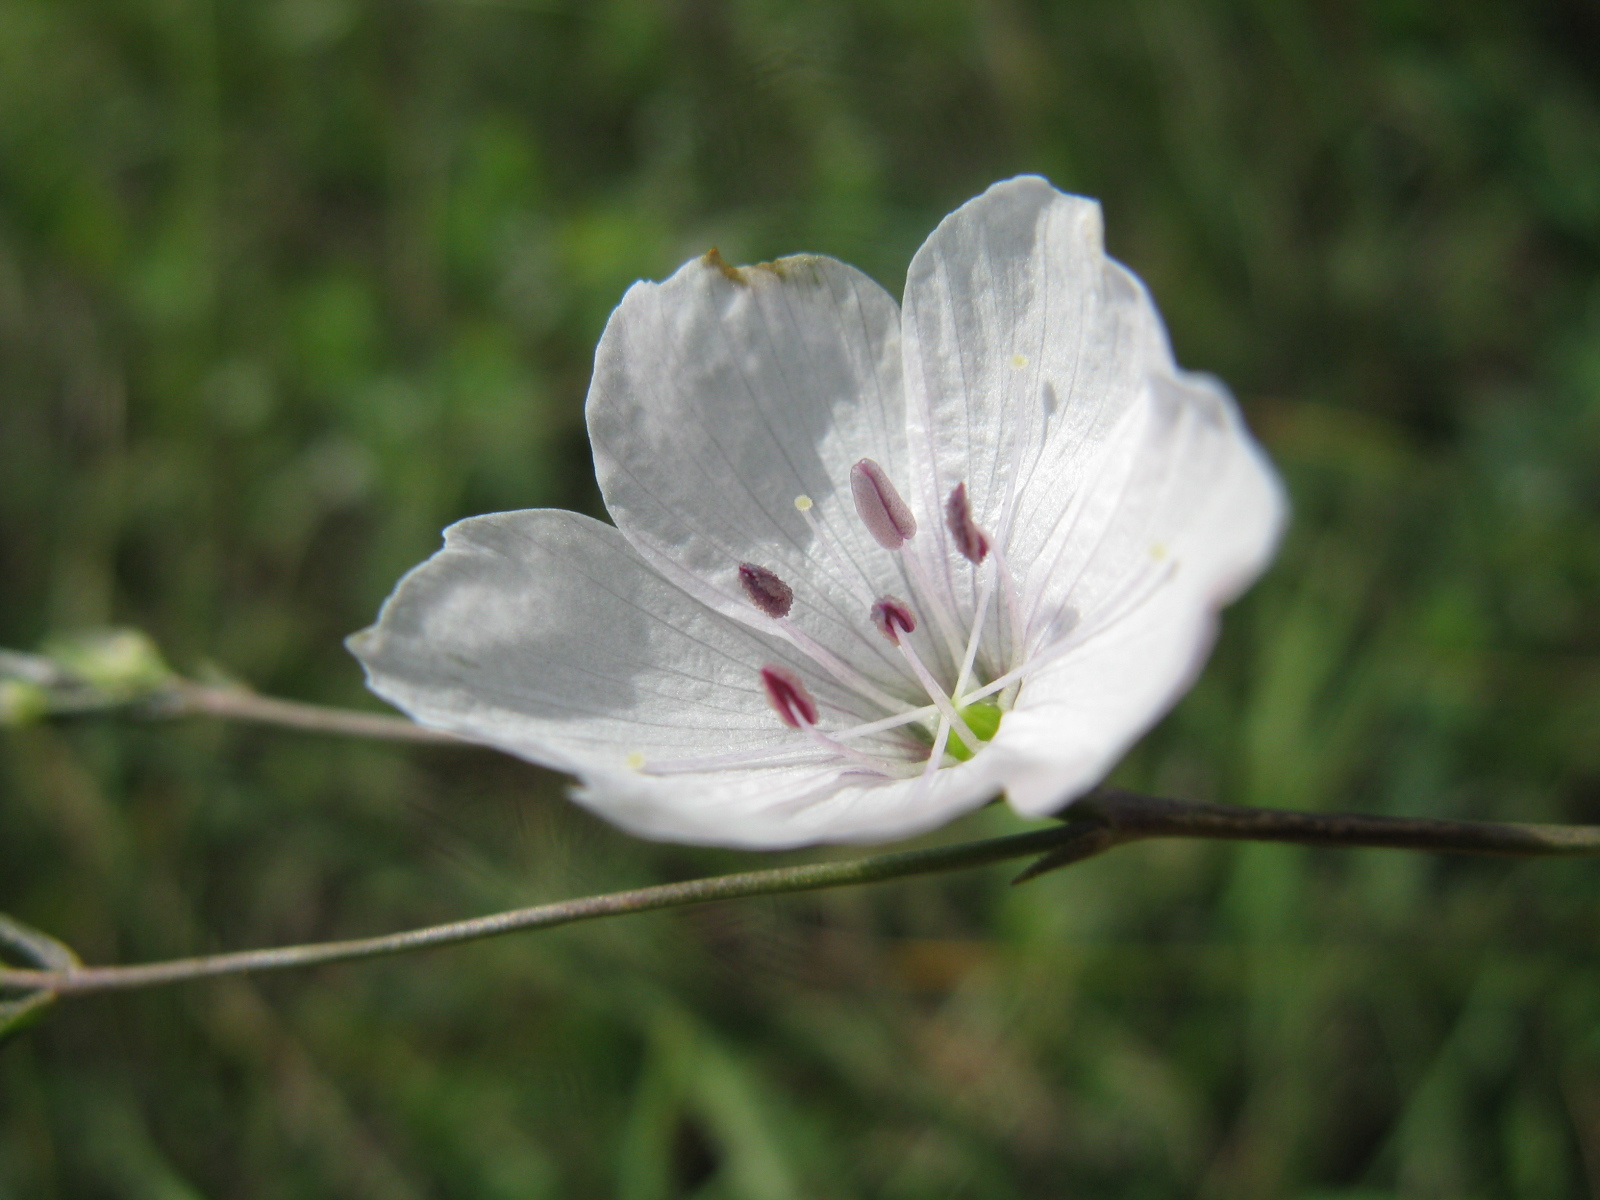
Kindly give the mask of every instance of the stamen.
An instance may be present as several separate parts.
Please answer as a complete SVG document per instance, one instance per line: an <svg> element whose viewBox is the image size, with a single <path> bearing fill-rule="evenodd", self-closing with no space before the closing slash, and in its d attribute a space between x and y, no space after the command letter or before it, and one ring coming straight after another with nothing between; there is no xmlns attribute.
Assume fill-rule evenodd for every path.
<svg viewBox="0 0 1600 1200"><path fill-rule="evenodd" d="M897 712L903 708L903 702L889 695L860 672L818 642L787 617L776 621L779 632L799 650L813 660L843 685L889 712Z"/></svg>
<svg viewBox="0 0 1600 1200"><path fill-rule="evenodd" d="M897 646L928 695L940 712L950 723L956 733L975 755L982 747L982 742L973 731L916 653L909 641L895 640Z"/></svg>
<svg viewBox="0 0 1600 1200"><path fill-rule="evenodd" d="M853 498L858 514L876 541L886 550L897 550L917 532L917 525L914 516L882 468L873 459L863 458L852 467L850 475Z"/></svg>
<svg viewBox="0 0 1600 1200"><path fill-rule="evenodd" d="M957 631L957 622L940 590L935 586L920 555L913 548L901 551L900 558L906 570L907 581L920 596L923 603L932 613L952 663L958 663L962 653L962 641Z"/></svg>
<svg viewBox="0 0 1600 1200"><path fill-rule="evenodd" d="M676 759L644 761L641 755L630 756L629 766L649 774L697 773L725 769L809 765L824 761L813 754L798 754L791 748L768 749L753 751L736 751L723 754ZM854 758L861 753L843 743L932 719L939 713L935 706L927 705L876 721L839 730L821 736L827 739L827 745L817 744L831 754L843 752ZM868 755L884 774L900 775L909 764L896 759ZM913 767L912 774L921 768Z"/></svg>
<svg viewBox="0 0 1600 1200"><path fill-rule="evenodd" d="M800 678L791 671L781 666L769 664L761 669L760 674L769 702L784 723L794 729L808 729L816 724L819 714L815 703Z"/></svg>
<svg viewBox="0 0 1600 1200"><path fill-rule="evenodd" d="M697 774L729 770L820 766L837 757L843 757L885 777L898 778L908 777L920 770L920 766L910 762L877 757L840 743L838 739L813 728L805 731L811 741L798 749L790 748L780 751L733 752L726 754L687 758L658 760L645 763L638 770L650 775Z"/></svg>
<svg viewBox="0 0 1600 1200"><path fill-rule="evenodd" d="M978 747L975 743L977 739L909 643L903 639L916 629L916 621L913 613L904 603L891 596L885 596L874 605L871 614L872 621L885 638L899 648L936 707L952 721L963 741L976 753Z"/></svg>
<svg viewBox="0 0 1600 1200"><path fill-rule="evenodd" d="M907 778L917 773L919 767L907 762L896 762L875 757L841 742L813 727L806 730L811 739L819 745L866 768L874 773L892 777Z"/></svg>
<svg viewBox="0 0 1600 1200"><path fill-rule="evenodd" d="M981 563L989 551L989 539L972 517L965 483L961 482L951 491L946 508L946 521L957 548L962 555L975 565Z"/></svg>
<svg viewBox="0 0 1600 1200"><path fill-rule="evenodd" d="M934 772L941 766L950 733L950 723L942 716L932 749L924 771L925 778L931 779Z"/></svg>
<svg viewBox="0 0 1600 1200"><path fill-rule="evenodd" d="M743 590L752 604L775 621L781 633L799 649L818 663L844 685L889 711L896 711L901 705L860 673L817 642L788 618L794 599L793 589L772 571L751 563L742 563L737 572Z"/></svg>
<svg viewBox="0 0 1600 1200"><path fill-rule="evenodd" d="M833 736L840 741L854 738L867 736L909 724L927 721L939 714L935 705L927 705L886 718L838 731Z"/></svg>
<svg viewBox="0 0 1600 1200"><path fill-rule="evenodd" d="M742 563L738 569L739 581L751 603L768 616L777 619L786 618L792 607L794 595L792 588L773 572L765 568L749 563Z"/></svg>
<svg viewBox="0 0 1600 1200"><path fill-rule="evenodd" d="M705 773L723 770L816 765L826 761L826 755L819 753L820 748L808 745L796 750L792 745L779 751L741 751L715 755L647 761L637 768L644 774L659 775Z"/></svg>
<svg viewBox="0 0 1600 1200"><path fill-rule="evenodd" d="M880 465L873 460L864 458L851 468L851 487L857 513L875 540L886 550L899 551L918 531L914 515ZM934 615L953 662L959 661L961 642L941 596L933 587L918 556L907 550L900 556L907 570L908 581Z"/></svg>
<svg viewBox="0 0 1600 1200"><path fill-rule="evenodd" d="M798 676L787 668L769 663L761 669L760 674L769 702L785 725L804 731L812 741L836 755L857 763L877 774L903 778L916 769L909 764L890 762L846 745L816 728L819 715L816 704Z"/></svg>
<svg viewBox="0 0 1600 1200"><path fill-rule="evenodd" d="M864 577L864 573L834 541L818 518L811 498L803 494L795 498L794 506L806 522L813 535L813 545L821 550L834 568L838 581L844 585L858 602L867 603L865 595L855 584L856 580Z"/></svg>
<svg viewBox="0 0 1600 1200"><path fill-rule="evenodd" d="M899 646L902 635L908 635L916 630L917 624L913 613L904 603L891 596L885 596L874 604L871 611L871 619L881 634L892 643Z"/></svg>
<svg viewBox="0 0 1600 1200"><path fill-rule="evenodd" d="M959 670L956 685L951 695L959 696L965 691L971 678L977 653L982 641L984 627L995 584L995 577L1001 569L1000 558L996 554L996 571L985 576L982 583L978 602L975 612L973 625Z"/></svg>
<svg viewBox="0 0 1600 1200"><path fill-rule="evenodd" d="M948 721L941 718L931 752L919 778L913 786L908 801L909 806L914 810L919 806L932 786L937 771L943 764L943 759L951 727Z"/></svg>
<svg viewBox="0 0 1600 1200"><path fill-rule="evenodd" d="M1010 628L1011 657L1014 661L1021 657L1024 634L1018 586L1005 555L997 544L993 549L995 568L999 582L1007 623Z"/></svg>

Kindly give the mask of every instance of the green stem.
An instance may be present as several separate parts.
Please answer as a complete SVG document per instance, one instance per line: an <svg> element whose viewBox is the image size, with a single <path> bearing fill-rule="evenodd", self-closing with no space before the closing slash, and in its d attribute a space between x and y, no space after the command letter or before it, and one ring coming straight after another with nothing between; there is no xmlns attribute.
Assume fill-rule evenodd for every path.
<svg viewBox="0 0 1600 1200"><path fill-rule="evenodd" d="M350 710L267 697L242 688L208 686L178 679L150 707L161 716L209 716L335 735L440 744L475 745L470 740L442 731L422 726L406 718L387 714Z"/></svg>
<svg viewBox="0 0 1600 1200"><path fill-rule="evenodd" d="M847 861L752 871L547 904L387 936L223 954L126 967L79 967L47 971L0 967L0 990L44 990L63 996L145 987L225 975L293 968L401 953L605 917L760 895L800 892L965 868L1044 853L1057 853L1080 842L1088 855L1101 849L1102 826L1097 822L1075 822L1034 832L956 845L892 853Z"/></svg>
<svg viewBox="0 0 1600 1200"><path fill-rule="evenodd" d="M1162 799L1105 787L1068 809L1065 823L1047 829L983 841L878 855L849 861L760 870L564 901L380 937L233 953L124 967L84 967L64 961L47 969L0 968L0 989L65 996L150 986L225 975L317 965L406 952L604 917L753 896L801 892L974 867L1021 857L1039 856L1018 882L1129 842L1166 837L1281 842L1338 848L1366 847L1515 856L1600 856L1600 828L1406 819L1352 814L1317 814Z"/></svg>

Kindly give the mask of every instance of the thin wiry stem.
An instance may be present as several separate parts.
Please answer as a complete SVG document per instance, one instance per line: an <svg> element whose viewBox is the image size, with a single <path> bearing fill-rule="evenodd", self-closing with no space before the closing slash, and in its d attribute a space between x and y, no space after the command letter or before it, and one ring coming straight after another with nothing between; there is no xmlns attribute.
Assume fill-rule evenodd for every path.
<svg viewBox="0 0 1600 1200"><path fill-rule="evenodd" d="M125 967L85 967L51 971L0 968L0 989L51 991L61 996L150 986L216 976L299 967L385 955L482 939L522 930L540 929L603 917L759 895L799 892L957 869L1066 849L1070 843L1100 829L1097 823L1077 823L996 839L873 856L849 861L776 868L668 884L542 905L380 937L233 953Z"/></svg>
<svg viewBox="0 0 1600 1200"><path fill-rule="evenodd" d="M430 743L473 745L468 739L420 725L406 718L382 713L370 713L279 699L258 694L243 688L210 686L179 679L149 705L154 712L164 716L208 716L337 735Z"/></svg>
<svg viewBox="0 0 1600 1200"><path fill-rule="evenodd" d="M548 904L381 937L242 952L124 967L87 967L64 961L47 969L0 968L0 990L54 997L151 986L225 975L317 965L406 952L598 918L737 898L815 890L973 867L1021 857L1040 856L1018 879L1018 883L1129 842L1168 837L1280 842L1339 848L1369 847L1514 856L1600 856L1600 827L1529 825L1292 812L1156 798L1105 787L1071 808L1061 825L1029 833L957 845L898 852L847 861L753 871Z"/></svg>

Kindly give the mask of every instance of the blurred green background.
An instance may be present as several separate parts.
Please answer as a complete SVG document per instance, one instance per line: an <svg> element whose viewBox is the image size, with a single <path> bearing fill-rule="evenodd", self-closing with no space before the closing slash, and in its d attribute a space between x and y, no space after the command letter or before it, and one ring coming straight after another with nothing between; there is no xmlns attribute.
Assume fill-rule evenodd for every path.
<svg viewBox="0 0 1600 1200"><path fill-rule="evenodd" d="M1193 798L1405 814L1600 822L1600 13L1587 1L1030 0L0 0L0 646L113 623L149 630L179 668L298 698L374 708L340 642L460 515L545 504L599 511L580 416L594 340L625 286L717 244L732 262L809 249L856 262L898 293L910 254L941 215L997 178L1029 169L1104 200L1110 247L1151 283L1184 363L1226 377L1291 483L1297 519L1279 564L1234 611L1203 683L1118 772L1125 784ZM1154 843L1011 889L1006 870L608 922L395 961L75 1002L0 1052L0 1197L498 1198L1299 1198L1600 1196L1600 878L1594 865ZM0 730L0 907L109 962L376 932L569 895L797 858L694 851L633 841L568 806L560 779L484 753L362 744L198 721L162 726L92 719ZM945 833L964 838L1018 827L994 808Z"/></svg>

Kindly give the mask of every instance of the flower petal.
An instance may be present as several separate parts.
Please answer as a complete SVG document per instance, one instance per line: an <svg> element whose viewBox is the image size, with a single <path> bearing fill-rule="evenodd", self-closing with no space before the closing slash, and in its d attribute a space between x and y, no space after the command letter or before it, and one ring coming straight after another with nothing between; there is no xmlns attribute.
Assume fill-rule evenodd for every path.
<svg viewBox="0 0 1600 1200"><path fill-rule="evenodd" d="M1050 526L1035 520L1039 544L1027 566L1022 588L1028 633L1036 638L1067 607L1085 621L1134 601L1144 579L1180 571L1199 607L1214 610L1229 602L1262 572L1273 554L1288 511L1282 487L1263 452L1245 430L1234 403L1219 383L1205 376L1154 377L1091 458L1081 464L1081 477L1060 484L1071 496Z"/></svg>
<svg viewBox="0 0 1600 1200"><path fill-rule="evenodd" d="M938 784L915 808L907 805L911 785L842 771L837 762L806 761L811 744L781 723L764 696L759 670L773 661L798 665L789 649L709 610L660 578L616 530L586 517L549 509L474 517L447 529L445 548L403 578L373 627L349 639L374 691L421 721L581 777L578 800L625 827L648 836L728 845L787 846L816 841L881 840L923 831L999 791L988 772L972 771ZM794 765L651 773L651 766L731 753L773 756ZM810 673L826 727L853 723L850 699Z"/></svg>
<svg viewBox="0 0 1600 1200"><path fill-rule="evenodd" d="M850 495L850 467L864 456L877 460L891 476L905 477L906 461L898 309L892 297L860 272L824 256L798 256L755 267L731 268L713 254L686 264L666 282L634 284L613 315L600 341L586 410L598 478L609 512L628 539L675 583L732 618L765 628L766 619L744 596L736 575L743 561L774 572L796 590L793 619L876 681L904 679L898 658L872 636L865 612L873 597L900 584L898 568L857 519ZM829 535L835 554L814 544L813 526L795 505L801 496L810 497L812 521Z"/></svg>
<svg viewBox="0 0 1600 1200"><path fill-rule="evenodd" d="M1050 812L1097 783L1122 755L1189 687L1215 639L1216 612L1264 569L1276 545L1287 512L1280 485L1254 443L1239 426L1236 412L1221 387L1199 377L1153 383L1146 400L1131 410L1095 467L1096 483L1086 491L1099 499L1070 512L1028 578L1030 647L1043 665L1025 681L996 741L1013 807L1030 817Z"/></svg>
<svg viewBox="0 0 1600 1200"><path fill-rule="evenodd" d="M837 768L791 768L659 778L639 773L591 773L573 797L632 833L651 838L756 849L781 849L819 843L874 843L916 837L982 805L1001 791L996 762L985 763L982 756L962 766L940 770L922 787L919 780L869 781L858 775L840 774Z"/></svg>
<svg viewBox="0 0 1600 1200"><path fill-rule="evenodd" d="M1152 375L1171 375L1174 369L1159 318L1142 284L1103 253L1100 207L1092 200L1060 193L1038 176L1000 182L947 217L917 252L908 271L904 323L908 421L918 505L939 512L952 488L965 481L973 516L1015 564L1028 563L1039 553L1047 532L1075 493L1086 461L1094 457ZM947 556L951 551L943 528L936 532Z"/></svg>
<svg viewBox="0 0 1600 1200"><path fill-rule="evenodd" d="M975 521L994 538L1018 580L1020 624L1006 658L1042 654L1049 660L1024 683L989 752L1002 760L1010 803L1029 816L1048 812L1092 786L1187 687L1212 643L1218 609L1258 575L1270 558L1286 515L1281 486L1220 384L1176 369L1158 314L1141 282L1104 254L1098 204L1058 192L1040 178L1024 177L996 185L946 219L918 252L908 274L904 329L908 418L919 504L932 506L965 481Z"/></svg>

